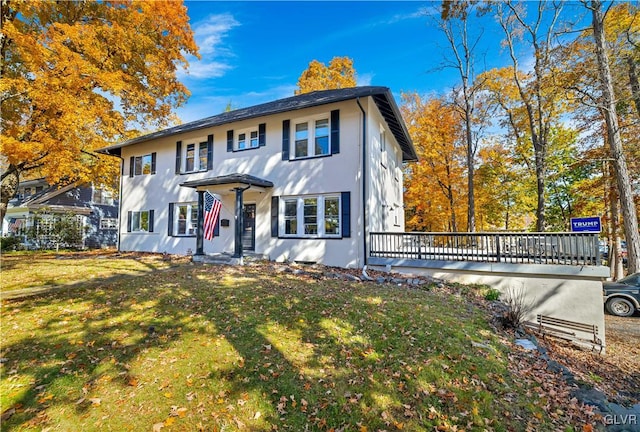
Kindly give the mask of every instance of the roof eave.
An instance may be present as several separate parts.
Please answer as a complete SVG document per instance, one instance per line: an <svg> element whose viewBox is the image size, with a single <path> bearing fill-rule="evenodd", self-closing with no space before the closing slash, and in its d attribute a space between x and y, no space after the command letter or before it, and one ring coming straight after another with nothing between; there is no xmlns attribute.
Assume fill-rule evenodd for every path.
<svg viewBox="0 0 640 432"><path fill-rule="evenodd" d="M409 143L410 139L399 111L388 87L374 86L366 86L343 89L313 92L274 101L209 117L158 131L138 137L98 150L101 153L121 156L121 148L145 142L158 138L167 137L181 133L190 132L244 120L278 114L318 106L341 102L358 98L380 95L385 95L395 115L401 123ZM413 145L409 144L406 152L403 148L403 160L405 160L404 152L408 158L415 157L415 150L412 155Z"/></svg>

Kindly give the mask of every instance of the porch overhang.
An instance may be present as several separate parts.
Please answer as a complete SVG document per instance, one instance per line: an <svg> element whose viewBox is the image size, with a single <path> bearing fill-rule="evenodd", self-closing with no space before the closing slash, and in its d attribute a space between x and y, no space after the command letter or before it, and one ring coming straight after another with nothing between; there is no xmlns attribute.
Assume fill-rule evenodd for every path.
<svg viewBox="0 0 640 432"><path fill-rule="evenodd" d="M222 194L234 192L239 189L245 190L250 189L257 192L264 192L267 188L271 188L275 185L271 181L246 174L237 174L232 174L184 182L179 185L183 187L190 187L199 190L207 190Z"/></svg>
<svg viewBox="0 0 640 432"><path fill-rule="evenodd" d="M194 188L198 193L198 222L196 236L196 255L200 256L204 254L204 211L205 203L204 196L206 192L213 192L220 195L227 194L231 192L235 194L235 220L234 253L233 258L237 258L241 263L243 258L242 241L243 217L243 196L244 192L250 190L258 192L263 192L268 188L273 188L273 182L246 174L232 174L185 182L180 184L180 186Z"/></svg>

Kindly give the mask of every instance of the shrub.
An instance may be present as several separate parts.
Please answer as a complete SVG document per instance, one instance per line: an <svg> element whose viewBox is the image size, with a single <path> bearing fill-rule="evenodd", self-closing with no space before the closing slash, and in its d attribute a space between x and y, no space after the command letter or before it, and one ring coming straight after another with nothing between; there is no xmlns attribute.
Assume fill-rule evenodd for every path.
<svg viewBox="0 0 640 432"><path fill-rule="evenodd" d="M526 300L525 292L524 288L521 289L509 288L505 294L504 301L507 307L507 311L502 319L504 326L508 328L518 328L522 326L524 319L533 309L533 302Z"/></svg>
<svg viewBox="0 0 640 432"><path fill-rule="evenodd" d="M484 296L485 300L490 301L494 301L499 300L501 293L498 289L490 288L485 292Z"/></svg>
<svg viewBox="0 0 640 432"><path fill-rule="evenodd" d="M0 238L0 250L5 251L11 250L15 250L17 249L21 242L21 238L13 236L9 236L11 237L4 237Z"/></svg>

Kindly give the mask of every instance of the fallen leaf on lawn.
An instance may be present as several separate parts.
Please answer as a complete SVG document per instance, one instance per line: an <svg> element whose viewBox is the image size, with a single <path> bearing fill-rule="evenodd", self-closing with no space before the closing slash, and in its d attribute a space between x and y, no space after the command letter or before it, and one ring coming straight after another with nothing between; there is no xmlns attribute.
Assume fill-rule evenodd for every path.
<svg viewBox="0 0 640 432"><path fill-rule="evenodd" d="M261 417L261 413L262 412L258 411L254 414L253 419L255 420L259 419Z"/></svg>
<svg viewBox="0 0 640 432"><path fill-rule="evenodd" d="M186 409L188 408L180 407L182 408L178 408L177 411L176 411L179 418L183 418L185 417L188 410Z"/></svg>
<svg viewBox="0 0 640 432"><path fill-rule="evenodd" d="M153 432L157 432L162 431L160 430L165 427L164 422L160 422L153 425Z"/></svg>
<svg viewBox="0 0 640 432"><path fill-rule="evenodd" d="M164 423L165 426L171 426L174 422L175 424L175 417L170 417L166 419Z"/></svg>
<svg viewBox="0 0 640 432"><path fill-rule="evenodd" d="M92 404L94 406L99 406L101 403L101 399L99 398L90 398L89 400Z"/></svg>
<svg viewBox="0 0 640 432"><path fill-rule="evenodd" d="M163 395L167 398L171 398L173 396L171 392L165 392Z"/></svg>
<svg viewBox="0 0 640 432"><path fill-rule="evenodd" d="M1 420L3 421L7 421L16 411L16 409L15 408L11 408L2 413Z"/></svg>
<svg viewBox="0 0 640 432"><path fill-rule="evenodd" d="M41 397L38 401L38 403L42 404L54 398L52 394L46 394L45 396Z"/></svg>

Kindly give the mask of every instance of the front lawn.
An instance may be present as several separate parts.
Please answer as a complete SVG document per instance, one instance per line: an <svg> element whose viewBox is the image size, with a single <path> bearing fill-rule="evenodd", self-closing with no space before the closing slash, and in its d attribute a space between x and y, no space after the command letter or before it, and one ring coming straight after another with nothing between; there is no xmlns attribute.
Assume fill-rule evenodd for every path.
<svg viewBox="0 0 640 432"><path fill-rule="evenodd" d="M2 430L164 431L181 430L323 431L434 430L581 430L582 425L568 413L558 413L540 383L522 380L509 369L510 346L490 329L487 312L466 299L473 294L453 295L451 290L434 286L415 288L386 284L349 282L280 271L285 267L269 263L242 267L187 265L103 284L75 288L21 300L3 302L0 393L3 415Z"/></svg>
<svg viewBox="0 0 640 432"><path fill-rule="evenodd" d="M141 275L156 270L168 268L172 262L163 260L161 255L155 254L141 254L131 253L119 254L112 250L108 251L95 250L88 252L79 252L62 251L58 253L54 252L2 252L1 269L2 273L0 287L3 292L27 288L47 286L57 286L77 282L86 282L90 280L122 275Z"/></svg>

